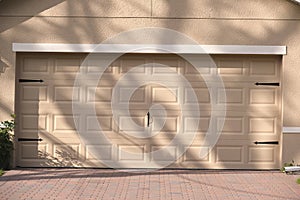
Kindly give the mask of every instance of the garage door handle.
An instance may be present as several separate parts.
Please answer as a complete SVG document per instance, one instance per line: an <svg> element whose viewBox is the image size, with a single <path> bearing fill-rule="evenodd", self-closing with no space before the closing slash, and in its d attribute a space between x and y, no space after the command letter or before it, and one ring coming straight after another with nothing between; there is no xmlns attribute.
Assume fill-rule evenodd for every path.
<svg viewBox="0 0 300 200"><path fill-rule="evenodd" d="M260 82L256 82L255 85L258 86L280 86L280 83L278 82L269 82L265 83L267 82L264 83Z"/></svg>
<svg viewBox="0 0 300 200"><path fill-rule="evenodd" d="M151 126L150 125L150 112L148 112L147 115L147 127Z"/></svg>
<svg viewBox="0 0 300 200"><path fill-rule="evenodd" d="M36 82L43 83L44 81L40 79L19 79L19 82L22 83L32 83Z"/></svg>
<svg viewBox="0 0 300 200"><path fill-rule="evenodd" d="M260 144L272 144L277 145L280 143L277 141L268 141L260 142L256 141L253 143L257 145Z"/></svg>
<svg viewBox="0 0 300 200"><path fill-rule="evenodd" d="M40 138L18 138L18 141L41 141L44 139Z"/></svg>

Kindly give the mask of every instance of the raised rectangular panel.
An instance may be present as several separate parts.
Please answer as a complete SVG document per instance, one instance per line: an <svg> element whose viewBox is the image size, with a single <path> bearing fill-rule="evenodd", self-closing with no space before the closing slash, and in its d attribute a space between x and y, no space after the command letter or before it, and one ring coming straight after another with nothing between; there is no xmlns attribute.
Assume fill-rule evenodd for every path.
<svg viewBox="0 0 300 200"><path fill-rule="evenodd" d="M31 143L27 144L23 143L21 145L20 151L21 155L21 159L36 159L43 158L47 153L47 144L43 144Z"/></svg>
<svg viewBox="0 0 300 200"><path fill-rule="evenodd" d="M258 61L251 61L250 64L250 75L253 76L275 76L277 75L276 70L276 62L274 61L262 61L256 60Z"/></svg>
<svg viewBox="0 0 300 200"><path fill-rule="evenodd" d="M217 123L218 131L222 131L222 134L243 134L244 130L244 119L242 118L237 117L231 118L232 117L227 117L226 116L225 121L221 118L219 118L217 119ZM225 122L224 123L223 128L222 126L222 122Z"/></svg>
<svg viewBox="0 0 300 200"><path fill-rule="evenodd" d="M34 130L34 131L38 130L39 123L38 121L38 117L39 119L38 115L22 115L21 124L22 124L21 129L24 130Z"/></svg>
<svg viewBox="0 0 300 200"><path fill-rule="evenodd" d="M200 103L210 103L210 94L208 89L206 88L196 88L190 89L192 88L186 88L185 91L184 102L187 103L197 104ZM195 94L196 95L196 99L191 97L194 97L191 95Z"/></svg>
<svg viewBox="0 0 300 200"><path fill-rule="evenodd" d="M76 58L62 59L59 58L55 60L55 65L54 72L57 73L77 73L77 72L79 69L81 64L81 60Z"/></svg>
<svg viewBox="0 0 300 200"><path fill-rule="evenodd" d="M139 131L138 129L145 127L145 116L121 116L119 119L119 127L120 131L135 131L133 132Z"/></svg>
<svg viewBox="0 0 300 200"><path fill-rule="evenodd" d="M27 73L47 73L49 72L48 63L48 59L46 58L24 58L23 63L23 65L22 72Z"/></svg>
<svg viewBox="0 0 300 200"><path fill-rule="evenodd" d="M208 116L207 118L203 117L199 118L191 117L185 117L184 120L184 133L194 133L195 131L198 132L207 132L207 131L209 127L210 119Z"/></svg>
<svg viewBox="0 0 300 200"><path fill-rule="evenodd" d="M160 102L173 103L177 102L178 90L177 88L169 88L157 87L153 87L152 90L152 101L155 102Z"/></svg>
<svg viewBox="0 0 300 200"><path fill-rule="evenodd" d="M48 93L48 91L47 86L32 86L22 85L22 101L47 101Z"/></svg>
<svg viewBox="0 0 300 200"><path fill-rule="evenodd" d="M153 64L153 68L152 73L158 75L168 75L177 74L179 70L177 67L169 68L166 66L161 66L158 64Z"/></svg>
<svg viewBox="0 0 300 200"><path fill-rule="evenodd" d="M206 63L199 63L202 64L200 68L195 68L198 66L194 66L188 63L186 63L184 69L184 74L187 75L207 75L211 73L211 67L212 69L211 65L213 64L209 63L205 64Z"/></svg>
<svg viewBox="0 0 300 200"><path fill-rule="evenodd" d="M210 160L209 149L208 147L196 146L188 146L190 147L185 147L184 162L195 161L204 162L208 162ZM201 157L199 156L204 155Z"/></svg>
<svg viewBox="0 0 300 200"><path fill-rule="evenodd" d="M87 65L87 73L94 74L98 72L99 73L107 73L109 74L113 72L113 67L111 66L105 66L104 67L103 62L99 56L99 59L91 59L87 58L85 61L85 62Z"/></svg>
<svg viewBox="0 0 300 200"><path fill-rule="evenodd" d="M54 147L54 157L58 158L62 161L61 162L65 161L66 163L64 164L68 164L69 161L70 163L70 159L77 159L79 158L80 148L80 144L55 144Z"/></svg>
<svg viewBox="0 0 300 200"><path fill-rule="evenodd" d="M276 95L277 97L276 90L274 89L250 89L250 104L275 104L276 102Z"/></svg>
<svg viewBox="0 0 300 200"><path fill-rule="evenodd" d="M128 99L130 102L131 103L141 103L146 101L146 94L145 87L134 89L136 88L130 88L122 87L121 89L120 87L119 100L120 102L124 103L128 103Z"/></svg>
<svg viewBox="0 0 300 200"><path fill-rule="evenodd" d="M47 116L45 115L24 115L23 113L21 120L21 130L29 130L33 131L42 130L47 130L47 125L48 121L47 120Z"/></svg>
<svg viewBox="0 0 300 200"><path fill-rule="evenodd" d="M153 64L152 73L155 74L161 75L176 74L179 72L179 61L176 59L155 59Z"/></svg>
<svg viewBox="0 0 300 200"><path fill-rule="evenodd" d="M79 87L69 86L55 86L54 89L54 101L57 102L70 102L74 101L78 102L80 99L80 89Z"/></svg>
<svg viewBox="0 0 300 200"><path fill-rule="evenodd" d="M137 145L119 145L118 148L119 151L118 156L120 161L144 161L145 157L144 155L145 153L145 146Z"/></svg>
<svg viewBox="0 0 300 200"><path fill-rule="evenodd" d="M132 71L131 74L142 74L146 73L146 68L145 63L147 62L143 59L132 58L130 59L122 59L121 62L120 72L122 73L126 73L130 70L134 68L135 68L133 73Z"/></svg>
<svg viewBox="0 0 300 200"><path fill-rule="evenodd" d="M87 101L90 102L111 102L112 94L112 88L110 87L101 87L97 88L93 87L88 87L87 94Z"/></svg>
<svg viewBox="0 0 300 200"><path fill-rule="evenodd" d="M259 134L265 133L272 134L276 134L275 129L276 131L276 118L250 118L249 121L249 126L250 130L249 131L250 133Z"/></svg>
<svg viewBox="0 0 300 200"><path fill-rule="evenodd" d="M112 131L112 116L87 116L87 123L86 121L87 127L87 131L101 131L99 130L106 131Z"/></svg>
<svg viewBox="0 0 300 200"><path fill-rule="evenodd" d="M157 146L153 145L152 147L151 145L151 151L152 153L151 160L155 162L156 161L176 161L177 149L177 147L175 146Z"/></svg>
<svg viewBox="0 0 300 200"><path fill-rule="evenodd" d="M152 119L152 131L157 131L164 132L173 133L178 131L178 118L176 117L161 117L153 116ZM162 123L165 122L164 124Z"/></svg>
<svg viewBox="0 0 300 200"><path fill-rule="evenodd" d="M227 88L225 89L226 93L226 102L221 99L220 97L222 96L223 92L223 90L222 89L218 89L218 93L217 97L218 99L218 103L224 104L222 103L233 104L243 104L244 98L244 94L243 89L235 88Z"/></svg>
<svg viewBox="0 0 300 200"><path fill-rule="evenodd" d="M179 65L179 60L176 58L155 58L153 62L154 70L157 66L154 64L158 64L158 66L160 65L164 65L170 68L170 67L173 68L177 68ZM158 70L157 72L159 72Z"/></svg>
<svg viewBox="0 0 300 200"><path fill-rule="evenodd" d="M243 160L243 147L241 146L217 146L216 149L216 161L219 162L229 162L227 163L242 162Z"/></svg>
<svg viewBox="0 0 300 200"><path fill-rule="evenodd" d="M76 120L78 125L79 125L79 116L65 115L54 115L53 124L54 128L52 129L55 131L72 131L76 130L76 128L74 120Z"/></svg>
<svg viewBox="0 0 300 200"><path fill-rule="evenodd" d="M249 147L249 162L275 162L275 149L272 147Z"/></svg>
<svg viewBox="0 0 300 200"><path fill-rule="evenodd" d="M98 145L86 145L86 159L89 160L93 161L98 160L112 160L112 145L100 144Z"/></svg>
<svg viewBox="0 0 300 200"><path fill-rule="evenodd" d="M237 60L220 60L218 63L218 73L222 75L243 75L244 72L243 67L243 61Z"/></svg>

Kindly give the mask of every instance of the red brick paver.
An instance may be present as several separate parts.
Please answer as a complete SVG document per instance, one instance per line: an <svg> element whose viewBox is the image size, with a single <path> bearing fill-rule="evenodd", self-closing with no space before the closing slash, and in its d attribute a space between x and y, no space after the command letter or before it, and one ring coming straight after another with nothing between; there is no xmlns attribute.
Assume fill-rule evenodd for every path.
<svg viewBox="0 0 300 200"><path fill-rule="evenodd" d="M300 177L299 175L286 175L276 171L221 171L199 170L162 170L149 172L137 171L126 172L117 170L97 169L21 169L7 171L4 176L0 177L0 199L13 199L17 200L22 199L38 200L65 199L134 199L178 199L182 200L187 199L218 199L222 200L258 199L266 200L283 199L297 200L300 199L300 185L296 184L296 179Z"/></svg>

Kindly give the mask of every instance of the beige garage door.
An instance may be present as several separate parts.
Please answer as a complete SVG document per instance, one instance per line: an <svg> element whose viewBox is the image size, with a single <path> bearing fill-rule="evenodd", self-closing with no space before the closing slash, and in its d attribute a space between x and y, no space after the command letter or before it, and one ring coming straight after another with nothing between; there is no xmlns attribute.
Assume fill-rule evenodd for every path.
<svg viewBox="0 0 300 200"><path fill-rule="evenodd" d="M109 65L99 80L99 73L103 67L91 59L87 62L83 62L87 55L83 54L51 54L17 53L17 128L16 134L17 146L17 166L26 167L107 167L130 168L155 168L160 167L222 169L267 169L280 168L281 130L281 88L275 84L280 82L281 57L271 56L212 56L218 68L205 67L200 75L186 60L174 55L142 54L132 54L124 55ZM223 132L212 149L202 143L210 130ZM212 75L221 77L225 87L226 99L222 99L222 87L212 87ZM222 117L211 113L223 110L227 112L223 126ZM179 140L176 136L179 132L186 135ZM201 115L195 118L197 110L194 106L198 108ZM178 80L178 75L186 78ZM182 115L185 111L192 115ZM193 131L195 137L190 140ZM196 99L190 98L195 93Z"/></svg>

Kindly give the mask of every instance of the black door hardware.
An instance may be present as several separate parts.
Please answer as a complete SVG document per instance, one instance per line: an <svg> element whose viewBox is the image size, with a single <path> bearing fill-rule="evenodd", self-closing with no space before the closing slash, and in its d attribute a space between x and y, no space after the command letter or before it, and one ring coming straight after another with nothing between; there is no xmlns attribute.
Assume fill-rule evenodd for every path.
<svg viewBox="0 0 300 200"><path fill-rule="evenodd" d="M260 144L272 144L277 145L280 143L277 141L270 141L260 142L256 141L253 143L257 145Z"/></svg>
<svg viewBox="0 0 300 200"><path fill-rule="evenodd" d="M150 112L147 112L147 127L151 126L150 125Z"/></svg>
<svg viewBox="0 0 300 200"><path fill-rule="evenodd" d="M256 82L255 85L258 86L280 86L280 83L278 82L266 82L264 83L260 82Z"/></svg>
<svg viewBox="0 0 300 200"><path fill-rule="evenodd" d="M41 141L44 139L40 138L18 138L18 141Z"/></svg>
<svg viewBox="0 0 300 200"><path fill-rule="evenodd" d="M43 83L44 81L40 79L19 79L19 82L22 83L32 83L36 82Z"/></svg>

